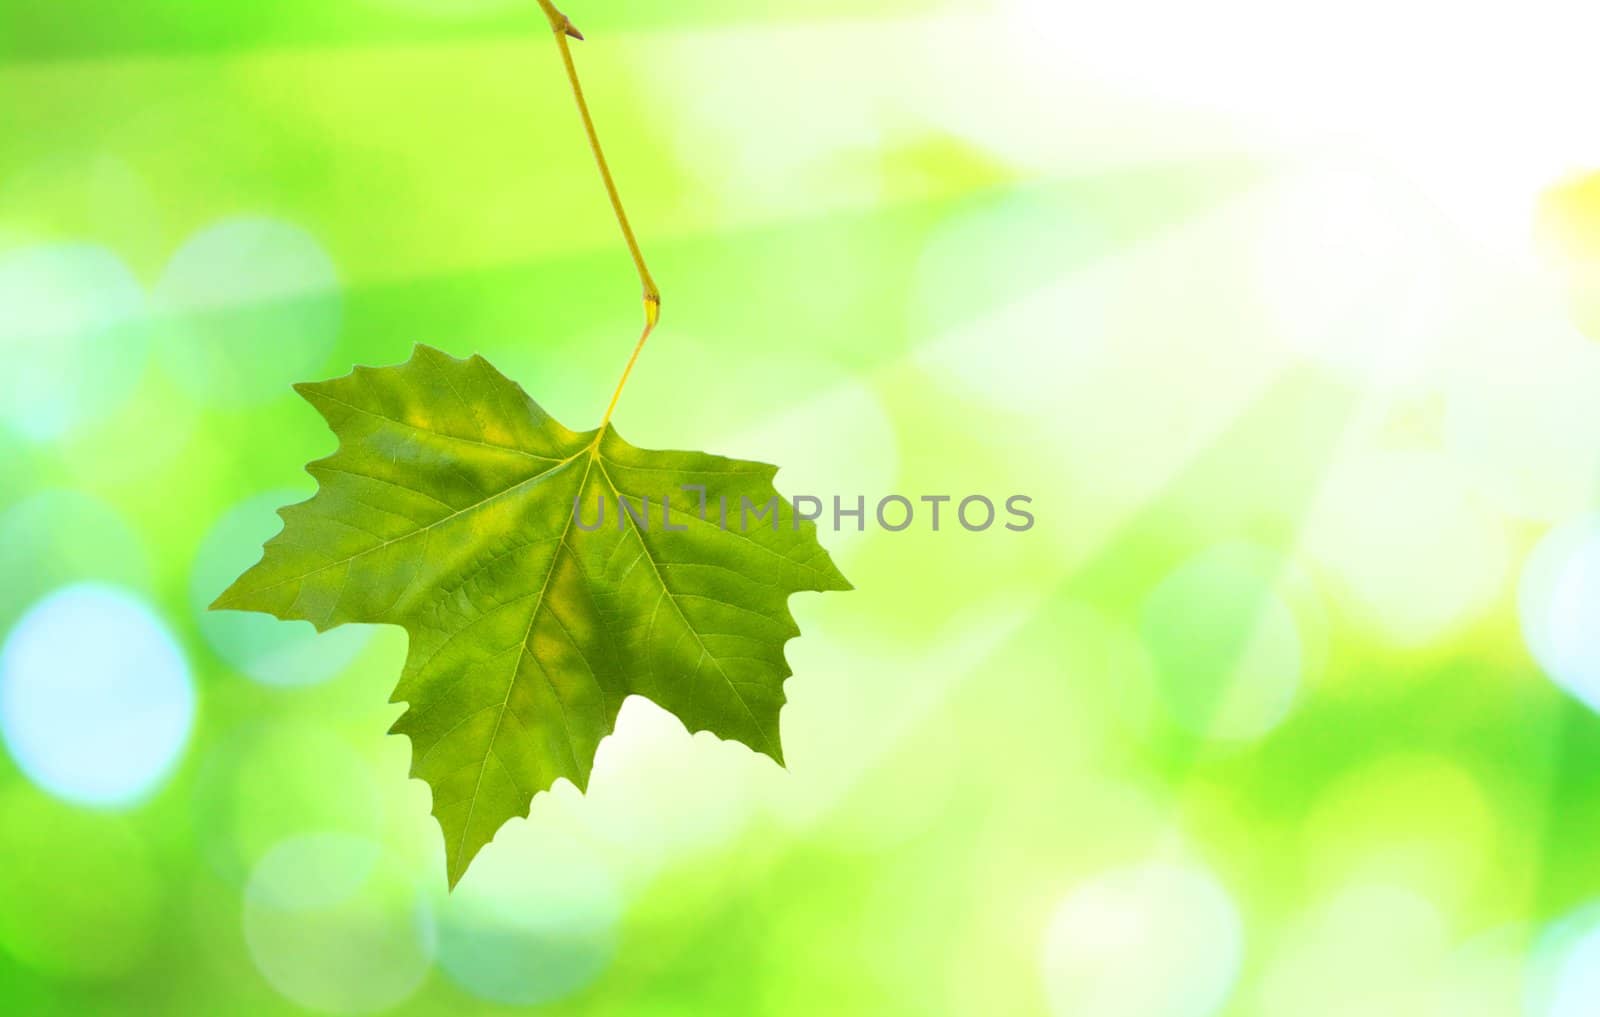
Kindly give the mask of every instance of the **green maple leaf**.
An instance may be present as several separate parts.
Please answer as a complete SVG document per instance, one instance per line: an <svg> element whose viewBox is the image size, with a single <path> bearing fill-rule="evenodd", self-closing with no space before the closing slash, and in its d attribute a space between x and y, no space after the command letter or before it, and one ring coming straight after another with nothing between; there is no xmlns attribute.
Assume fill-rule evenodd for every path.
<svg viewBox="0 0 1600 1017"><path fill-rule="evenodd" d="M623 699L640 694L675 714L689 729L740 742L783 763L778 723L788 669L783 645L799 632L786 604L792 592L850 589L806 522L775 492L772 466L699 453L641 450L609 427L580 434L566 429L480 356L462 361L420 345L407 363L297 387L341 439L338 452L306 467L320 484L313 499L279 510L285 524L263 554L212 606L311 621L320 631L344 623L400 624L410 635L408 658L392 701L409 705L392 730L413 740L412 775L428 782L446 845L449 884L455 886L476 854L508 820L528 814L532 797L563 777L585 790L598 743L611 732ZM734 516L744 499L758 507L777 499L777 514L742 527ZM649 522L616 512L619 496L635 509L649 498ZM673 500L669 529L660 515L664 497ZM613 511L591 531L601 501ZM719 513L723 498L730 507L727 526Z"/></svg>

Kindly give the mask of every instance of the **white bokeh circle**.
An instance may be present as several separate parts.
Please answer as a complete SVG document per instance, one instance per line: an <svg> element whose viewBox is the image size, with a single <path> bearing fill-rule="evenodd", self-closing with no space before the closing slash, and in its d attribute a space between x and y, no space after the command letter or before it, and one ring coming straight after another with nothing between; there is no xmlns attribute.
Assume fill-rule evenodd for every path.
<svg viewBox="0 0 1600 1017"><path fill-rule="evenodd" d="M337 342L343 320L343 300L335 263L316 238L297 225L266 218L239 218L220 221L194 234L176 251L154 289L154 300L161 327L159 348L164 368L192 399L207 406L252 405L286 395L291 385L317 372Z"/></svg>
<svg viewBox="0 0 1600 1017"><path fill-rule="evenodd" d="M1093 878L1070 892L1053 913L1045 937L1041 969L1052 1013L1060 1017L1208 1017L1221 1011L1237 979L1243 956L1243 926L1232 898L1211 873L1193 864L1155 862L1112 871Z"/></svg>
<svg viewBox="0 0 1600 1017"><path fill-rule="evenodd" d="M411 878L411 863L387 854L376 841L346 834L320 833L291 837L269 850L254 867L245 891L243 921L246 943L255 966L276 991L303 1007L331 1014L375 1013L397 1006L415 993L431 970L437 939L431 912Z"/></svg>

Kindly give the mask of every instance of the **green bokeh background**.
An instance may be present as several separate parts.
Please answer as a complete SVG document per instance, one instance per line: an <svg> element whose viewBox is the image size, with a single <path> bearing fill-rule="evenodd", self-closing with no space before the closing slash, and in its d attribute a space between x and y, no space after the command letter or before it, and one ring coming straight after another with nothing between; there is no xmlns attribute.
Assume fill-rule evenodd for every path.
<svg viewBox="0 0 1600 1017"><path fill-rule="evenodd" d="M289 384L404 360L415 342L487 357L572 428L595 424L638 329L637 285L596 179L544 20L532 0L379 0L253 4L0 0L0 634L0 916L0 1009L25 1014L1001 1014L1100 1017L1398 1014L1579 1017L1600 1008L1600 593L1600 348L1592 342L1600 189L1572 176L1600 159L1570 139L1581 31L1541 36L1531 85L1474 75L1522 30L1453 12L1454 48L1433 58L1426 11L1384 9L1385 39L1326 24L1312 47L1271 7L1235 0L1208 14L1146 1L1107 13L1032 0L571 1L579 62L622 189L665 297L665 314L615 418L630 441L776 461L789 494L1032 497L1033 530L823 532L856 593L796 597L783 770L631 700L584 796L562 784L505 831L447 896L439 834L386 704L405 652L398 630L332 631L201 610L277 528L272 509L310 492L302 466L334 441ZM118 758L29 712L40 682L71 679L79 639L20 654L27 621L85 582L143 609L180 651L195 710L182 740L134 743L171 759L119 801L84 805L71 776L118 774ZM108 648L105 680L138 689L160 677ZM66 745L68 778L41 774L36 753ZM1273 40L1260 49L1232 29L1245 17ZM83 610L83 645L105 636Z"/></svg>

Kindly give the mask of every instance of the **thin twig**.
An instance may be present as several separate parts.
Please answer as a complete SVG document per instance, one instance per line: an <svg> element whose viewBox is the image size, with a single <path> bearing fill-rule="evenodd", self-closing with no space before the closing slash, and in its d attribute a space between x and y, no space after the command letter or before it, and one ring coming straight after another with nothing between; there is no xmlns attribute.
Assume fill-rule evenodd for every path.
<svg viewBox="0 0 1600 1017"><path fill-rule="evenodd" d="M645 321L641 335L629 359L606 410L600 426L602 435L610 420L642 348L659 321L661 298L659 290L651 275L629 220L606 158L578 75L569 39L585 39L568 17L555 6L553 0L538 0L552 28L584 129L617 221L637 271L643 290Z"/></svg>

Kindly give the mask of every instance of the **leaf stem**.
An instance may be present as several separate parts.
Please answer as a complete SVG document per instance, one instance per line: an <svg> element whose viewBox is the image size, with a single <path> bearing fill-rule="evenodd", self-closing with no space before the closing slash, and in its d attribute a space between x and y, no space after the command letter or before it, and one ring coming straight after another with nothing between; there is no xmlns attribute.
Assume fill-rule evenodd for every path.
<svg viewBox="0 0 1600 1017"><path fill-rule="evenodd" d="M643 330L617 385L599 428L602 435L610 420L644 345L659 321L661 296L649 270L629 220L605 155L580 81L569 39L585 39L568 17L557 8L552 0L537 0L552 28L583 126L613 210L642 285L645 316Z"/></svg>

